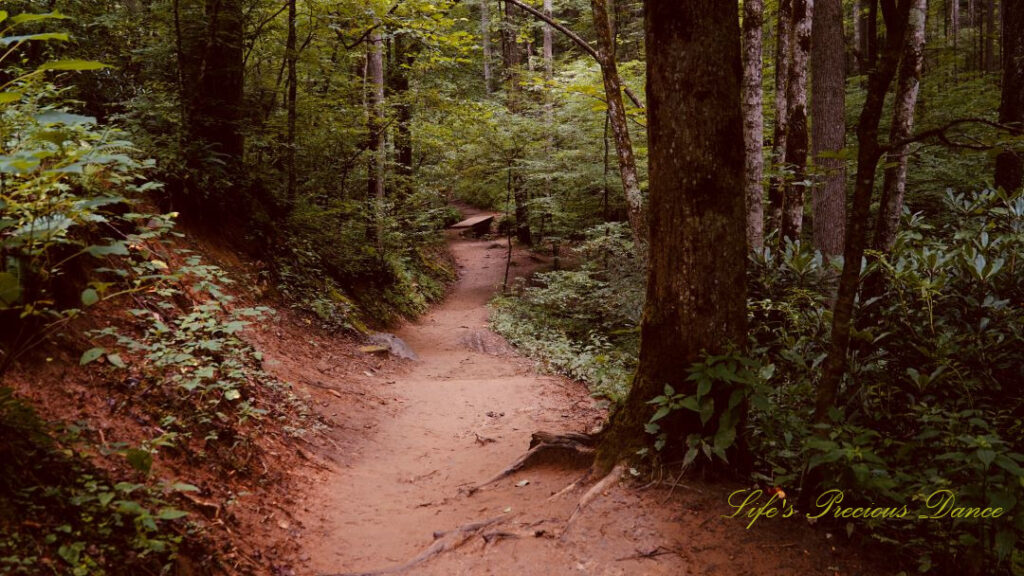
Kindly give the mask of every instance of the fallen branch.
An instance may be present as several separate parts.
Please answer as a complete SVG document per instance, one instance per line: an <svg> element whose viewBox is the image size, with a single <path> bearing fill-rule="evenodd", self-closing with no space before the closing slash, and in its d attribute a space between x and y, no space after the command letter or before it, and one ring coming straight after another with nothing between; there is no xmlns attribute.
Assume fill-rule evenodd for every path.
<svg viewBox="0 0 1024 576"><path fill-rule="evenodd" d="M432 558L445 552L454 550L466 543L472 537L480 534L483 530L510 518L510 515L502 515L493 518L463 525L453 530L434 533L435 542L425 550L411 560L401 565L374 571L345 573L322 574L319 576L376 576L400 573L410 569Z"/></svg>

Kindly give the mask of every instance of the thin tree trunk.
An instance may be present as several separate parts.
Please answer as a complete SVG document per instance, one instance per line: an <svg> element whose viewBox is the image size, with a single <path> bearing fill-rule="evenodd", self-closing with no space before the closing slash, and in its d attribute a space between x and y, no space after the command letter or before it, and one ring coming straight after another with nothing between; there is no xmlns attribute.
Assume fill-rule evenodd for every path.
<svg viewBox="0 0 1024 576"><path fill-rule="evenodd" d="M716 354L731 346L743 347L746 339L745 225L746 215L743 187L744 151L735 143L743 137L741 106L742 67L737 1L717 0L682 2L675 0L647 0L645 12L649 150L650 154L651 249L638 370L625 403L615 414L599 449L598 465L608 469L621 458L633 456L649 436L644 429L655 408L648 402L670 384L683 394L696 390L693 382L687 382L687 370L704 350ZM688 433L713 434L720 422L715 415L704 426L696 413L681 409L659 422L667 433L669 451L679 452ZM719 386L710 392L720 415L728 405L728 389Z"/></svg>
<svg viewBox="0 0 1024 576"><path fill-rule="evenodd" d="M996 68L995 45L995 11L994 0L984 0L985 4L985 28L984 43L983 72L994 72Z"/></svg>
<svg viewBox="0 0 1024 576"><path fill-rule="evenodd" d="M553 32L552 28L548 23L543 28L543 56L545 67L545 78L549 80L553 77ZM543 7L545 15L550 18L552 15L552 0L544 0Z"/></svg>
<svg viewBox="0 0 1024 576"><path fill-rule="evenodd" d="M866 31L867 61L866 59L868 72L875 67L878 59L879 42L878 27L878 14L879 0L868 0L867 26Z"/></svg>
<svg viewBox="0 0 1024 576"><path fill-rule="evenodd" d="M1018 134L1024 134L1024 0L1003 0L1002 60L1003 68L1001 102L999 112L999 119L1001 123L1018 128ZM1021 186L1024 179L1024 154L1011 150L1000 152L996 160L995 185L1009 191L1018 190Z"/></svg>
<svg viewBox="0 0 1024 576"><path fill-rule="evenodd" d="M903 58L900 66L890 136L891 143L912 137L915 111L920 85L925 41L925 24L927 16L927 0L910 0L912 5L910 10ZM894 244L902 212L906 185L909 145L895 147L888 153L878 216L876 224L873 248L879 251L888 252Z"/></svg>
<svg viewBox="0 0 1024 576"><path fill-rule="evenodd" d="M288 32L286 44L286 55L288 71L287 114L286 156L287 176L287 201L289 208L294 207L297 193L296 142L297 104L297 57L298 59L296 32L296 0L289 0L288 9Z"/></svg>
<svg viewBox="0 0 1024 576"><path fill-rule="evenodd" d="M871 202L877 166L881 157L881 148L878 138L885 97L896 74L903 47L910 1L883 2L883 15L887 24L886 47L879 65L870 75L866 98L857 128L858 142L858 159L855 189L844 249L844 263L833 313L829 348L818 387L814 417L816 422L827 422L837 399L843 375L846 370L855 299L860 283L860 272L865 249Z"/></svg>
<svg viewBox="0 0 1024 576"><path fill-rule="evenodd" d="M807 113L807 72L812 39L812 24L814 5L814 0L793 0L793 22L792 55L787 100L787 114L788 122L785 160L793 172L792 181L786 185L783 207L782 237L794 241L799 240L802 230L802 225L806 187L803 182L807 179L807 159L809 144Z"/></svg>
<svg viewBox="0 0 1024 576"><path fill-rule="evenodd" d="M854 0L853 4L851 21L852 23L852 49L854 57L858 72L863 70L864 47L862 45L862 23L861 15L863 8L862 0Z"/></svg>
<svg viewBox="0 0 1024 576"><path fill-rule="evenodd" d="M489 0L480 0L481 22L481 32L483 55L483 72L486 92L490 94L493 90L492 71L491 65L492 61L492 53L490 39L490 31Z"/></svg>
<svg viewBox="0 0 1024 576"><path fill-rule="evenodd" d="M412 116L412 107L409 97L410 81L409 72L420 49L417 41L410 38L408 34L395 34L391 43L391 56L387 70L387 99L394 112L394 126L395 173L397 177L393 182L393 196L397 198L405 197L413 191L413 146L411 130Z"/></svg>
<svg viewBox="0 0 1024 576"><path fill-rule="evenodd" d="M744 140L746 153L745 176L745 191L747 202L747 235L748 249L759 252L763 247L764 223L763 188L763 144L764 136L762 70L763 30L764 19L763 10L763 0L745 0L743 4L743 96Z"/></svg>
<svg viewBox="0 0 1024 576"><path fill-rule="evenodd" d="M846 210L845 161L839 156L845 145L845 68L842 0L816 0L813 19L811 62L812 84L812 151L816 165L823 174L822 181L812 189L813 227L813 242L816 249L829 256L842 254L845 235Z"/></svg>
<svg viewBox="0 0 1024 576"><path fill-rule="evenodd" d="M780 173L782 169L787 145L788 115L787 97L790 78L792 31L792 0L779 0L776 40L775 95L775 112L772 156L775 173L771 179L769 187L769 211L767 223L767 234L779 230L782 222L783 198L785 179Z"/></svg>
<svg viewBox="0 0 1024 576"><path fill-rule="evenodd" d="M508 103L508 109L513 113L519 113L521 92L520 81L521 52L517 37L517 25L512 3L505 1L504 6L502 28L502 50L506 91ZM516 237L521 244L529 246L533 244L533 240L530 225L530 218L528 202L528 194L522 183L522 178L516 173L512 180L516 219Z"/></svg>
<svg viewBox="0 0 1024 576"><path fill-rule="evenodd" d="M949 7L950 33L952 41L953 67L954 80L957 80L958 70L958 47L960 32L960 0L947 0Z"/></svg>
<svg viewBox="0 0 1024 576"><path fill-rule="evenodd" d="M635 159L622 97L622 88L615 59L615 47L605 0L591 0L591 4L598 44L598 61L601 67L610 122L616 145L620 174L627 203L628 218L633 234L637 255L641 265L646 266L648 247L648 224L638 178Z"/></svg>
<svg viewBox="0 0 1024 576"><path fill-rule="evenodd" d="M385 165L384 92L383 40L379 31L375 29L367 39L367 69L368 91L367 99L368 129L370 141L367 172L368 200L372 207L373 227L378 249L378 255L383 258L383 215L385 192Z"/></svg>

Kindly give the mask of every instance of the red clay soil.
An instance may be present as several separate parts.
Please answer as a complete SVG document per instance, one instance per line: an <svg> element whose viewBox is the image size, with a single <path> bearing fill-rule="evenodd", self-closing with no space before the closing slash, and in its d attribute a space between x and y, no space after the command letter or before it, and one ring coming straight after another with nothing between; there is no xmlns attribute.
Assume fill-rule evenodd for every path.
<svg viewBox="0 0 1024 576"><path fill-rule="evenodd" d="M420 358L404 362L360 351L352 337L326 334L303 318L286 310L245 332L264 356L264 368L294 386L327 426L322 432L296 436L286 423L266 422L259 446L261 472L246 480L195 468L170 453L157 459L154 474L169 481L186 481L200 486L200 502L179 501L209 528L221 572L291 576L373 573L444 575L804 575L884 574L844 537L795 519L762 519L749 531L739 519L728 519L727 494L741 486L708 485L689 477L640 488L649 478L627 479L602 491L567 529L567 520L594 479L565 491L585 470L561 465L530 467L469 495L467 489L490 478L527 452L532 432L589 432L606 417L581 383L540 373L488 328L487 300L502 286L506 254L504 240L450 238L450 245L460 276L444 304L396 332ZM118 441L136 444L154 435L153 423L140 414L114 413L107 409L118 384L78 366L77 357L90 343L73 338L49 349L54 361L16 370L6 381L51 419L89 422L99 444ZM198 244L192 247L229 271L245 287L253 267L217 247ZM512 276L524 276L546 263L519 249L513 253ZM242 295L240 304L260 304L256 290ZM192 574L189 560L182 560L179 573ZM422 554L429 559L396 572ZM112 463L126 475L124 463Z"/></svg>
<svg viewBox="0 0 1024 576"><path fill-rule="evenodd" d="M595 498L567 529L567 520L594 480L567 491L562 490L580 478L584 470L555 465L527 468L469 496L467 489L490 478L520 457L528 448L532 431L588 432L605 417L580 383L539 373L488 328L487 300L501 287L506 251L493 240L451 239L450 246L459 268L460 278L446 301L415 323L404 326L396 333L420 356L418 361L389 362L358 375L359 391L352 392L352 376L331 372L338 363L329 358L280 360L283 365L308 372L316 365L317 388L338 388L324 408L343 427L328 433L336 444L319 452L328 463L299 494L298 529L290 528L301 549L293 569L299 575L393 573L439 575L605 575L622 574L709 575L882 574L839 536L801 520L763 519L750 531L739 519L729 519L728 493L741 486L710 485L688 478L678 483L669 480L641 491L641 481L613 484ZM516 250L511 271L520 276L536 267L537 258Z"/></svg>

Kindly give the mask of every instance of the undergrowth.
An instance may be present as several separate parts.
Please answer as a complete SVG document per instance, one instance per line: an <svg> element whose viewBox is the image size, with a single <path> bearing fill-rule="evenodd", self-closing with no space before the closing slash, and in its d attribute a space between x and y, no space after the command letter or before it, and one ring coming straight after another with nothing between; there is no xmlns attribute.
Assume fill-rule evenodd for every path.
<svg viewBox="0 0 1024 576"><path fill-rule="evenodd" d="M902 561L925 573L952 573L955 566L976 565L986 574L1020 573L1024 566L1019 544L1024 538L1024 405L1016 392L1024 378L1024 195L987 190L972 194L946 193L941 220L908 214L892 254L873 254L865 271L868 285L881 286L879 294L860 303L848 369L830 425L820 429L812 425L816 388L829 343L830 303L841 263L824 258L805 244L787 243L779 254L769 250L752 255L748 271L749 346L746 352L702 359L687 376L698 384L696 396L679 395L669 387L652 401L650 431L655 452L665 440L657 422L672 410L690 410L705 415L717 411L736 416L722 419L714 436L686 438L688 464L696 458L722 459L742 433L754 460L753 481L798 492L809 470L816 472L826 488L844 489L844 506L906 506L915 513L939 514L938 504L947 489L954 495L955 506L1002 509L999 519L959 519L949 505L940 519L911 520L830 518L834 529L900 546ZM635 337L622 338L638 321L634 307L641 287L614 286L600 274L606 263L590 252L580 270L539 274L537 285L496 301L494 326L513 342L558 370L586 381L595 393L621 400L637 353ZM714 409L709 391L723 386L731 390L729 410ZM738 429L743 402L750 404L746 430Z"/></svg>

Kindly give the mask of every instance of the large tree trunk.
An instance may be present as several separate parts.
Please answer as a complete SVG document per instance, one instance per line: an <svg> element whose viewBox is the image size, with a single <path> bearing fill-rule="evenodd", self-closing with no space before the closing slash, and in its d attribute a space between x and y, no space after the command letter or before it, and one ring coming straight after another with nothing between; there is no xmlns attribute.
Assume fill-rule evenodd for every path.
<svg viewBox="0 0 1024 576"><path fill-rule="evenodd" d="M812 89L812 150L816 165L823 174L821 183L812 189L813 225L813 242L816 249L829 256L840 255L843 250L846 216L845 161L838 156L845 146L845 67L842 0L817 0L814 8L811 57Z"/></svg>
<svg viewBox="0 0 1024 576"><path fill-rule="evenodd" d="M890 142L905 140L912 136L915 110L920 86L925 40L925 26L927 14L927 0L910 0L912 4L907 27L907 32L903 58L900 67L890 135ZM875 250L886 252L892 249L898 229L905 195L909 145L895 147L888 153L882 191L873 244Z"/></svg>
<svg viewBox="0 0 1024 576"><path fill-rule="evenodd" d="M746 155L745 176L745 190L747 205L747 235L748 249L758 251L763 248L764 224L763 185L763 141L764 137L762 70L763 32L763 0L745 0L743 4L743 96L744 139Z"/></svg>
<svg viewBox="0 0 1024 576"><path fill-rule="evenodd" d="M1002 60L1003 64L1002 91L999 118L1000 122L1017 128L1018 133L1024 133L1024 0L1003 0ZM1024 177L1024 153L1008 150L997 155L995 177L995 185L1009 191L1021 188Z"/></svg>
<svg viewBox="0 0 1024 576"><path fill-rule="evenodd" d="M779 0L776 39L775 96L775 107L772 157L775 172L770 181L769 194L768 233L779 230L782 222L784 178L780 173L783 165L787 143L788 115L787 97L790 78L792 31L792 0Z"/></svg>
<svg viewBox="0 0 1024 576"><path fill-rule="evenodd" d="M489 0L480 0L481 24L481 32L483 56L483 72L486 92L489 93L493 91L492 74L492 56L490 38L490 31Z"/></svg>
<svg viewBox="0 0 1024 576"><path fill-rule="evenodd" d="M882 3L887 30L886 47L879 65L870 73L865 103L857 126L858 144L858 157L856 181L844 250L844 263L833 313L829 349L822 370L822 376L818 387L814 417L816 422L827 422L835 403L846 366L855 299L860 283L860 274L869 223L871 199L875 181L875 173L882 154L878 136L886 95L896 74L904 41L911 0L890 0Z"/></svg>
<svg viewBox="0 0 1024 576"><path fill-rule="evenodd" d="M287 201L289 208L293 207L296 200L297 186L296 148L295 142L297 117L297 61L298 57L296 33L296 0L289 0L288 9L288 31L286 43L286 56L288 72L287 113L286 156L287 182Z"/></svg>
<svg viewBox="0 0 1024 576"><path fill-rule="evenodd" d="M785 151L785 162L793 169L792 180L786 185L783 207L782 237L794 241L799 240L802 230L804 203L807 160L809 143L807 113L807 71L812 39L812 22L814 6L814 0L793 0L793 18L792 59L790 65L790 77L787 98L787 139Z"/></svg>
<svg viewBox="0 0 1024 576"><path fill-rule="evenodd" d="M731 346L743 347L746 339L745 238L746 209L743 192L744 152L736 143L742 138L741 93L742 70L737 2L722 0L647 0L645 14L647 74L651 235L647 293L641 330L641 345L638 369L626 402L615 414L599 450L599 465L608 466L621 458L633 456L649 437L644 428L654 410L648 402L669 384L682 393L693 393L694 385L686 380L688 369L704 349L715 354ZM679 450L689 432L713 435L719 423L715 414L704 427L694 413L681 409L660 422L668 433L668 450ZM720 388L711 391L720 415L728 403Z"/></svg>
<svg viewBox="0 0 1024 576"><path fill-rule="evenodd" d="M608 116L616 145L620 174L627 203L628 216L639 261L645 265L647 261L648 243L648 223L638 179L635 159L622 96L622 89L615 58L615 47L605 0L591 0L591 4L598 45L598 60L601 68L608 109Z"/></svg>

